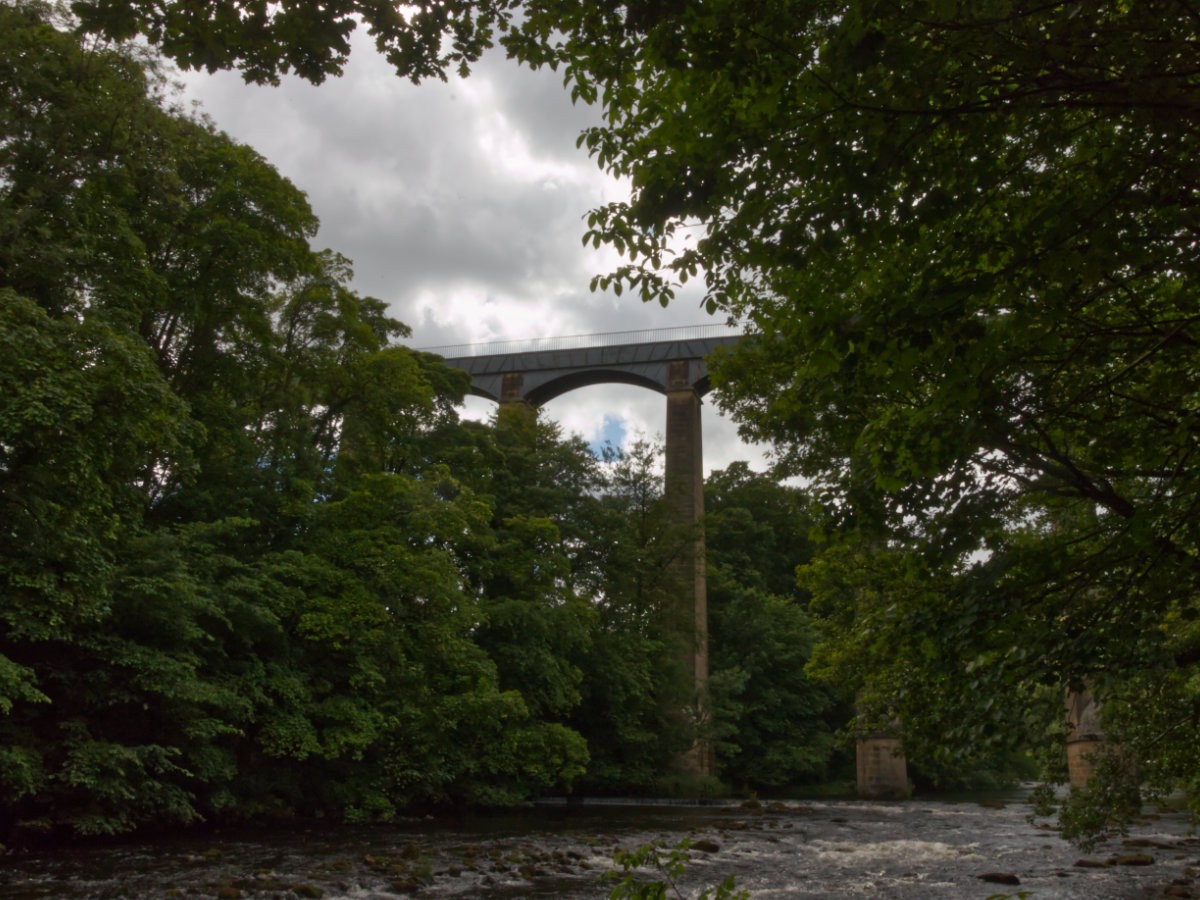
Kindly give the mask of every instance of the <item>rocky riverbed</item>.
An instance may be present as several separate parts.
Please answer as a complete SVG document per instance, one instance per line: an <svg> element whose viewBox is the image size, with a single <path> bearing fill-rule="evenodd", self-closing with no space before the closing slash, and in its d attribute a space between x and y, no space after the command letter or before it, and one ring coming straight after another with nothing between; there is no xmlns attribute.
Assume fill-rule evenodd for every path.
<svg viewBox="0 0 1200 900"><path fill-rule="evenodd" d="M688 838L691 858L681 888L690 897L730 874L754 897L990 898L994 897L1081 898L1200 897L1200 841L1177 814L1148 814L1129 835L1084 854L1061 839L1048 820L1030 820L1031 809L1019 794L1004 800L917 800L887 804L852 801L793 801L743 805L616 804L542 805L519 814L480 816L458 821L416 820L387 826L243 832L7 858L0 873L0 898L123 898L162 897L258 898L527 897L605 897L613 884L601 878L619 869L613 855L656 840L670 846Z"/></svg>

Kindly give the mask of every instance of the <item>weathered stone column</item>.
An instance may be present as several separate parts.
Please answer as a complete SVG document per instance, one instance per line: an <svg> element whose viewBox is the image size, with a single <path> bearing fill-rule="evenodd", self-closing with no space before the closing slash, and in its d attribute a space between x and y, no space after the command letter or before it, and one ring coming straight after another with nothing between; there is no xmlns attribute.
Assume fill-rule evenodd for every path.
<svg viewBox="0 0 1200 900"><path fill-rule="evenodd" d="M520 417L524 429L528 430L528 438L532 443L538 416L538 407L531 403L524 395L524 375L518 371L502 375L499 403L499 415L512 421L513 417Z"/></svg>
<svg viewBox="0 0 1200 900"><path fill-rule="evenodd" d="M500 397L499 402L501 406L511 406L517 404L527 404L523 392L523 386L524 378L521 372L509 372L502 376Z"/></svg>
<svg viewBox="0 0 1200 900"><path fill-rule="evenodd" d="M675 522L694 531L694 537L689 539L677 562L681 588L673 620L682 631L680 637L684 655L684 668L699 696L703 696L708 674L706 570L704 540L700 525L704 510L703 460L701 421L701 401L695 390L689 360L670 362L666 430L664 495ZM716 771L711 745L700 740L681 761L681 768L690 774L711 775ZM698 710L701 719L706 718L707 710Z"/></svg>
<svg viewBox="0 0 1200 900"><path fill-rule="evenodd" d="M900 739L884 732L878 732L859 738L856 747L857 779L857 792L860 797L875 799L906 799L909 795L906 759Z"/></svg>
<svg viewBox="0 0 1200 900"><path fill-rule="evenodd" d="M1067 689L1065 697L1068 724L1067 745L1067 756L1069 783L1072 788L1085 788L1092 777L1101 756L1105 752L1106 740L1099 718L1099 705L1087 688L1077 691Z"/></svg>

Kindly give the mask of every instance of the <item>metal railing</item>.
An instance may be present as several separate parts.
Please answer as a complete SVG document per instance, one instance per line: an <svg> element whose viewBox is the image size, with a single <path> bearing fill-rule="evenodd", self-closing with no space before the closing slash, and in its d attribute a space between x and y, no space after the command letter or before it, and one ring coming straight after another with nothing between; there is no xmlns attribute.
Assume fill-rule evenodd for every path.
<svg viewBox="0 0 1200 900"><path fill-rule="evenodd" d="M610 346L730 337L740 337L743 333L742 326L722 324L710 324L698 326L538 338L529 340L512 340L418 348L423 352L434 353L448 359L495 355L506 355L540 351L585 349Z"/></svg>

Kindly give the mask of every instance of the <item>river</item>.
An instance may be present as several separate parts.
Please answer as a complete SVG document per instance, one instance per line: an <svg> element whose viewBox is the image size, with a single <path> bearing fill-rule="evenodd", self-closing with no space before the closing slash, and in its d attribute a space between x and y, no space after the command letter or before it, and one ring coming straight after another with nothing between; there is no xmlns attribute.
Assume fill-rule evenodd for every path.
<svg viewBox="0 0 1200 900"><path fill-rule="evenodd" d="M700 805L627 803L543 804L519 813L475 816L459 821L415 820L392 825L224 833L6 858L0 862L0 898L140 898L144 897L281 898L508 897L604 898L612 886L598 883L601 874L614 870L613 852L658 840L672 844L689 837L694 846L681 889L690 898L730 874L754 897L988 898L997 896L1094 900L1172 896L1200 898L1200 842L1178 813L1148 814L1126 837L1112 840L1085 854L1061 839L1047 820L1030 821L1031 809L1020 792L999 799L916 799L900 803L833 800L772 802L753 809L734 802Z"/></svg>

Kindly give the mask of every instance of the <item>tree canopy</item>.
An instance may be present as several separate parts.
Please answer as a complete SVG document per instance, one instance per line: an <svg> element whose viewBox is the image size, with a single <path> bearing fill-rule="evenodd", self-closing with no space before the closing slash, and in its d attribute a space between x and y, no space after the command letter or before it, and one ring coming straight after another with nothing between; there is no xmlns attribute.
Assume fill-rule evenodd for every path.
<svg viewBox="0 0 1200 900"><path fill-rule="evenodd" d="M574 97L601 104L606 122L580 138L602 167L630 179L632 198L591 212L589 237L626 253L630 262L596 280L665 303L690 279L703 278L707 308L745 322L756 335L715 365L724 398L749 435L775 443L783 471L803 476L820 501L830 542L802 576L830 630L825 672L863 683L865 717L903 723L913 743L975 746L1039 728L1019 710L1022 690L1091 686L1108 699L1109 723L1149 775L1198 781L1200 635L1199 303L1196 294L1200 16L1183 0L1074 2L829 0L817 3L747 0L599 5L566 0L432 3L401 8L350 2L322 4L316 25L299 36L300 5L215 3L193 16L187 3L79 2L74 7L84 26L116 36L144 33L187 66L238 66L250 79L269 80L290 69L317 81L341 64L353 15L359 14L403 75L420 78L469 62L492 40L528 64L561 66Z"/></svg>
<svg viewBox="0 0 1200 900"><path fill-rule="evenodd" d="M775 444L783 471L803 476L822 504L833 543L804 575L830 625L826 673L864 688L864 716L878 724L900 719L914 748L977 748L1035 730L1036 689L1090 686L1110 699L1110 724L1151 776L1195 780L1200 771L1191 737L1200 721L1196 676L1200 574L1197 368L1200 363L1200 306L1196 293L1197 28L1196 12L1179 3L1026 4L864 3L700 3L649 13L637 29L593 31L571 49L595 80L608 122L583 138L601 164L633 181L632 200L594 212L592 235L630 253L631 263L599 279L666 301L680 282L701 275L709 307L743 320L758 336L716 364L723 397L748 434Z"/></svg>
<svg viewBox="0 0 1200 900"><path fill-rule="evenodd" d="M695 533L672 526L661 496L659 448L647 445L604 459L528 410L503 410L488 424L458 421L466 376L399 342L408 333L379 300L356 293L348 259L310 246L318 224L302 192L256 153L176 106L153 52L79 38L45 3L0 3L0 792L0 841L9 842L265 817L320 816L366 821L447 805L520 803L547 790L655 790L697 734L679 711L695 702L670 623L678 551ZM823 774L832 732L824 692L805 679L811 625L791 598L775 598L795 561L789 551L737 558L745 595L731 588L730 621L769 610L742 645L775 631L788 652L731 663L721 758L729 777L771 758L770 783ZM762 508L790 548L769 484L741 473L724 493L729 539ZM780 687L769 696L742 703L735 688L761 682L770 667ZM813 737L813 748L794 749L797 736Z"/></svg>
<svg viewBox="0 0 1200 900"><path fill-rule="evenodd" d="M120 832L147 825L294 814L382 818L403 807L443 803L510 803L577 778L588 758L585 740L549 715L531 685L510 681L475 635L483 615L468 564L481 547L490 553L492 504L449 473L442 452L466 383L439 363L393 342L407 329L386 315L383 303L352 291L348 261L308 246L318 224L303 195L255 152L171 106L152 58L125 48L84 43L54 24L47 7L33 3L0 5L0 523L0 833L2 837Z"/></svg>

